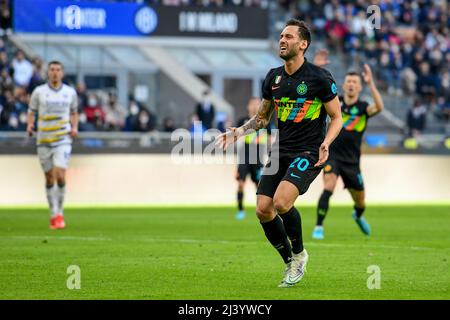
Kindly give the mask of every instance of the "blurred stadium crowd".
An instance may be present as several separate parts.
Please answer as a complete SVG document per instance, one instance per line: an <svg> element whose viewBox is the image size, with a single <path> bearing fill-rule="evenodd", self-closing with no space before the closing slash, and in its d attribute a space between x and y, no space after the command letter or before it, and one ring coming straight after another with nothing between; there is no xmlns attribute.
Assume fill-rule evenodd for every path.
<svg viewBox="0 0 450 320"><path fill-rule="evenodd" d="M425 129L425 116L432 113L432 121L450 122L450 7L445 0L374 0L370 1L360 0L353 1L337 0L276 0L279 27L289 18L294 17L307 21L313 31L314 39L323 41L330 52L331 62L340 64L346 69L359 66L363 63L369 63L375 72L379 87L385 94L415 97L413 106L404 106L410 109L405 120L410 135L415 135ZM29 95L36 85L43 83L45 78L45 65L39 57L25 57L22 51L9 47L7 39L11 29L11 19L7 0L0 0L0 31L4 40L0 42L0 130L24 130ZM126 108L118 103L116 95L112 92L90 92L82 82L76 85L79 96L80 130L89 131L140 131L145 132L157 129L165 131L173 131L173 122L170 118L158 119L144 106L132 99ZM271 2L264 0L129 0L135 2L163 5L236 6L269 6ZM367 6L377 4L381 10L381 21L379 30L370 28L367 21ZM203 120L202 108L197 107L196 113L192 115L191 124L198 119Z"/></svg>
<svg viewBox="0 0 450 320"><path fill-rule="evenodd" d="M26 129L27 113L29 100L31 93L36 86L45 83L45 67L41 59L37 57L29 60L21 50L17 50L10 60L4 41L0 40L0 131L20 131ZM112 92L87 92L85 85L81 82L76 85L79 101L80 131L104 131L113 130L136 131L147 132L155 129L156 121L155 116L143 106L131 99L127 111L118 103L116 95Z"/></svg>
<svg viewBox="0 0 450 320"><path fill-rule="evenodd" d="M262 6L264 7L268 5L269 0L136 0L135 2L170 6L195 5L207 7L212 7L235 6L244 6L248 7L257 6Z"/></svg>
<svg viewBox="0 0 450 320"><path fill-rule="evenodd" d="M433 121L450 121L450 7L445 0L375 0L368 1L364 0L350 1L334 0L330 1L318 0L308 1L278 0L284 11L284 19L291 16L307 21L313 30L316 37L324 40L333 54L332 59L337 59L344 62L348 69L368 62L373 68L381 90L392 95L415 96L415 102L408 113L407 122L410 134L422 131L425 125L425 113L434 114ZM369 5L378 5L381 10L381 21L379 29L369 28L366 11Z"/></svg>
<svg viewBox="0 0 450 320"><path fill-rule="evenodd" d="M76 0L74 1L107 2L121 2L138 3L142 3L152 5L175 6L191 6L214 7L237 6L251 7L255 6L262 7L267 7L270 0Z"/></svg>

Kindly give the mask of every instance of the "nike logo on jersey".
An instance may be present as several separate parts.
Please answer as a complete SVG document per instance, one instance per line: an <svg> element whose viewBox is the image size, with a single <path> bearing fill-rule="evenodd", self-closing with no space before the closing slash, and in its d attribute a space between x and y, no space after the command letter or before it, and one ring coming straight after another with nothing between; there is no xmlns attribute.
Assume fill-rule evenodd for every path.
<svg viewBox="0 0 450 320"><path fill-rule="evenodd" d="M272 90L276 90L280 88L280 86L272 86Z"/></svg>
<svg viewBox="0 0 450 320"><path fill-rule="evenodd" d="M293 173L289 174L293 177L300 179L300 176L298 176Z"/></svg>

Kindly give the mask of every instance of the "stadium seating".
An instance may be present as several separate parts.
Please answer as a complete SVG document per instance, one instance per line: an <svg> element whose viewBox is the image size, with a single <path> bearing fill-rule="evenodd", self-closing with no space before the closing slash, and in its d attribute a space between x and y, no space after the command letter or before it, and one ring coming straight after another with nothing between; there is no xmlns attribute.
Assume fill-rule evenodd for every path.
<svg viewBox="0 0 450 320"><path fill-rule="evenodd" d="M408 126L407 115L417 100L426 108L424 129L414 133L449 135L450 127L450 76L449 69L450 53L449 44L448 13L440 2L424 1L379 1L382 23L380 29L371 30L364 22L367 15L365 11L370 1L341 1L329 2L321 0L308 1L222 0L201 1L187 0L137 0L133 2L160 6L253 7L268 8L270 13L270 36L275 49L276 38L286 20L293 17L305 20L312 28L314 41L308 53L309 59L317 48L327 48L331 54L331 63L329 68L338 82L342 81L347 70L361 70L361 65L367 62L373 67L378 85L381 89L387 110L384 121L377 120L369 125L369 132L379 133L385 130L407 136L412 132ZM163 114L153 105L144 104L136 99L129 99L134 93L126 93L123 84L112 83L113 87L105 85L105 80L96 80L104 84L104 88L91 88L71 73L67 80L78 89L80 100L80 131L133 131L148 132L154 130L164 130L164 119L175 120L175 127L189 127L190 123L186 122L188 111L180 119L171 106L171 112ZM1 24L3 40L0 44L0 62L2 81L0 96L0 131L23 131L25 127L25 117L28 95L34 86L42 82L45 77L45 61L40 60L47 47L34 46L25 63L33 68L32 77L24 87L26 91L18 88L14 77L13 59L18 49L15 41L11 41L11 21L3 18ZM182 53L181 59L194 52L188 46L184 50L172 49L172 54ZM228 108L237 109L235 101L224 101ZM153 82L150 96L157 96L157 86ZM193 84L193 80L184 80L181 84ZM195 100L187 100L193 109ZM145 119L145 124L139 123L138 119ZM243 100L237 92L237 101Z"/></svg>

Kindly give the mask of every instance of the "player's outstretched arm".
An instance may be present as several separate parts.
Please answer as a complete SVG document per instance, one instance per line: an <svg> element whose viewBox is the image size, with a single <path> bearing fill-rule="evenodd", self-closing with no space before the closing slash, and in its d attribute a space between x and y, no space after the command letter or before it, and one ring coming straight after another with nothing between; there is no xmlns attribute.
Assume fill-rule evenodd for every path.
<svg viewBox="0 0 450 320"><path fill-rule="evenodd" d="M369 66L365 63L364 68L363 77L365 82L369 86L374 103L367 107L367 113L370 117L380 112L384 109L384 104L381 95L376 87L375 83L373 79L373 75L371 70Z"/></svg>
<svg viewBox="0 0 450 320"><path fill-rule="evenodd" d="M316 167L321 165L325 163L328 158L329 152L329 146L335 139L338 135L342 127L342 118L340 104L337 95L334 99L326 103L325 104L325 109L331 120L329 124L325 139L321 145L319 151L319 159L315 166Z"/></svg>
<svg viewBox="0 0 450 320"><path fill-rule="evenodd" d="M228 128L226 132L220 135L216 139L216 145L219 146L225 150L231 144L237 141L241 137L247 135L252 130L258 130L266 127L269 122L274 109L272 101L270 100L263 99L256 115L251 118L250 120L240 127L237 128L235 127Z"/></svg>

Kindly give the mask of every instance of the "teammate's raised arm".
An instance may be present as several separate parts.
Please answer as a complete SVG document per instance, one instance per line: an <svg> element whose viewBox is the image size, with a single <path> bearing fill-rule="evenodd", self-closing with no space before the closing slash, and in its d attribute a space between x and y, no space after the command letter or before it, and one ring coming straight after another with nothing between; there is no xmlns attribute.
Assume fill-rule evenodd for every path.
<svg viewBox="0 0 450 320"><path fill-rule="evenodd" d="M320 147L319 152L319 159L315 166L319 166L325 163L328 157L329 153L329 146L335 139L338 135L342 127L342 120L341 109L338 96L330 101L325 103L325 108L327 113L331 120L324 140Z"/></svg>
<svg viewBox="0 0 450 320"><path fill-rule="evenodd" d="M218 136L216 144L217 145L226 150L229 145L237 141L240 137L244 136L251 130L258 130L266 127L270 121L274 108L272 100L263 99L256 115L254 116L247 122L240 127L237 128L235 127L228 128L227 132L224 133Z"/></svg>
<svg viewBox="0 0 450 320"><path fill-rule="evenodd" d="M374 103L367 107L367 113L370 117L380 112L384 109L384 104L381 95L376 87L370 67L366 64L364 66L364 70L362 74L365 82L369 86Z"/></svg>

